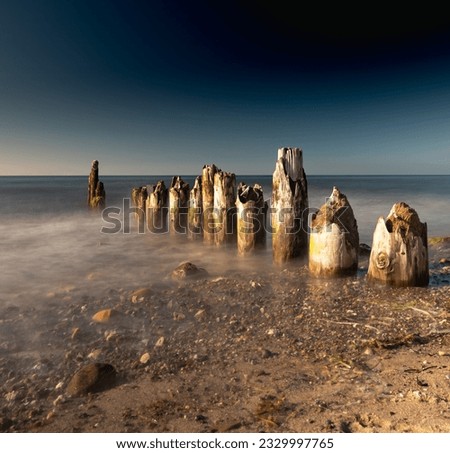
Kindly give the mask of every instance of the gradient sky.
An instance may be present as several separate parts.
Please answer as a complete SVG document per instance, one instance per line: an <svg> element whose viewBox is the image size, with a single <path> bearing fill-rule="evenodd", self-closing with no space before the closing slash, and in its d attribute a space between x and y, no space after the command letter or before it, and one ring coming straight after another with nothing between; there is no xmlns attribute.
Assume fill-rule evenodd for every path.
<svg viewBox="0 0 450 453"><path fill-rule="evenodd" d="M450 28L444 12L435 10L428 16L423 10L409 16L392 16L392 11L382 11L361 12L356 20L342 11L329 13L329 19L306 12L299 14L287 8L262 6L256 2L226 2L107 0L4 0L0 2L0 175L27 175L88 174L92 159L100 160L100 174L198 174L205 163L215 163L223 169L242 174L272 174L278 146L299 146L303 148L306 174L450 174Z"/></svg>

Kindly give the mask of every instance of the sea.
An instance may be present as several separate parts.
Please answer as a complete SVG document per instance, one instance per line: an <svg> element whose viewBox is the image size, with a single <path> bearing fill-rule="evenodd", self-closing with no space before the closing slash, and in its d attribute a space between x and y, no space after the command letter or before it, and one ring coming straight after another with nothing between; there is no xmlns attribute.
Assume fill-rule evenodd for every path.
<svg viewBox="0 0 450 453"><path fill-rule="evenodd" d="M263 253L256 256L239 257L235 249L208 246L199 241L190 241L184 237L165 234L139 233L137 228L121 229L113 233L103 212L87 209L87 176L32 176L0 177L0 305L17 302L33 304L51 295L83 291L95 296L111 289L142 287L165 279L176 265L189 260L215 274L231 271L244 273L251 269L267 270L272 266L270 242ZM421 220L428 224L428 236L450 236L450 176L328 176L308 176L308 196L310 209L318 209L330 195L334 186L347 196L357 220L361 242L371 245L373 230L379 216L387 216L394 203L404 201L417 211ZM129 201L132 188L152 184L162 179L169 186L171 177L159 175L144 176L101 176L106 192L106 206L123 212ZM265 199L270 200L272 175L236 175L237 182L262 185ZM192 186L195 176L181 176Z"/></svg>

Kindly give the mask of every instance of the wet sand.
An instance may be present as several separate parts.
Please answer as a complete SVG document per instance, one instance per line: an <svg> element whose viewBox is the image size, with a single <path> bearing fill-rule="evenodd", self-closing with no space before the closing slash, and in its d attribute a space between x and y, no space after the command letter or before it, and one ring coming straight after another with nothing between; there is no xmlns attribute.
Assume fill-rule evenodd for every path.
<svg viewBox="0 0 450 453"><path fill-rule="evenodd" d="M256 265L221 272L217 269L193 279L173 280L169 274L159 281L130 288L112 287L99 298L81 285L60 288L47 296L45 304L21 306L13 302L2 305L0 316L0 432L450 432L450 242L431 241L430 249L430 286L426 288L389 288L368 284L364 276L368 258L362 259L358 276L332 280L310 279L305 263L297 262L260 273ZM71 378L77 370L89 363L108 363L118 372L116 378L100 391L69 397L66 392ZM99 323L91 318L104 308L114 310ZM85 279L95 280L96 276L89 273Z"/></svg>

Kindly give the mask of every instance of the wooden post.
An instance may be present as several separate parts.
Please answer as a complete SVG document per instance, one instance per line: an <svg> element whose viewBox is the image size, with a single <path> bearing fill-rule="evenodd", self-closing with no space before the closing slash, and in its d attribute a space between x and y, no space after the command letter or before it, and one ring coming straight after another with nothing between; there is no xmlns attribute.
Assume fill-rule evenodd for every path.
<svg viewBox="0 0 450 453"><path fill-rule="evenodd" d="M306 255L308 243L307 221L308 217L308 201L306 176L303 167L302 148L279 148L278 153L278 158L273 176L271 216L273 258L276 263L281 263L298 256Z"/></svg>
<svg viewBox="0 0 450 453"><path fill-rule="evenodd" d="M133 206L136 208L135 217L137 221L139 233L144 233L145 231L146 208L147 192L147 186L132 189L131 196Z"/></svg>
<svg viewBox="0 0 450 453"><path fill-rule="evenodd" d="M252 252L258 247L265 245L265 204L263 196L263 191L261 186L256 183L253 187L240 183L238 187L236 204L237 212L237 239L238 253L243 254Z"/></svg>
<svg viewBox="0 0 450 453"><path fill-rule="evenodd" d="M385 221L383 217L379 218L374 232L372 248L369 260L368 276L369 280L379 281L388 285L397 286L427 286L429 281L427 223L421 223L415 210L405 203L395 203Z"/></svg>
<svg viewBox="0 0 450 453"><path fill-rule="evenodd" d="M179 176L174 176L171 185L169 192L169 231L172 233L187 233L187 217L188 211L189 189L189 184L185 183Z"/></svg>
<svg viewBox="0 0 450 453"><path fill-rule="evenodd" d="M147 208L147 226L149 230L154 233L162 233L167 232L167 190L163 181L159 180L156 185L151 185L151 189L148 193L146 206Z"/></svg>
<svg viewBox="0 0 450 453"><path fill-rule="evenodd" d="M202 177L198 176L195 180L194 185L190 193L189 201L188 214L188 236L194 239L202 237Z"/></svg>
<svg viewBox="0 0 450 453"><path fill-rule="evenodd" d="M219 170L214 176L214 204L215 226L215 233L214 238L217 245L234 242L236 238L236 220L235 216L236 210L236 191L235 189L236 185L235 174Z"/></svg>
<svg viewBox="0 0 450 453"><path fill-rule="evenodd" d="M357 273L359 248L359 237L357 223L355 219L353 211L345 195L341 193L335 186L331 195L326 202L320 209L317 214L313 215L311 224L309 250L309 268L311 273L316 276L333 276L352 275Z"/></svg>
<svg viewBox="0 0 450 453"><path fill-rule="evenodd" d="M210 165L204 165L202 172L202 193L203 215L203 237L205 242L210 244L214 243L215 222L214 217L214 176L218 169L214 164Z"/></svg>
<svg viewBox="0 0 450 453"><path fill-rule="evenodd" d="M94 160L91 165L91 169L88 181L88 206L92 208L103 208L105 205L105 200L106 196L103 184L98 177L99 164L97 160Z"/></svg>

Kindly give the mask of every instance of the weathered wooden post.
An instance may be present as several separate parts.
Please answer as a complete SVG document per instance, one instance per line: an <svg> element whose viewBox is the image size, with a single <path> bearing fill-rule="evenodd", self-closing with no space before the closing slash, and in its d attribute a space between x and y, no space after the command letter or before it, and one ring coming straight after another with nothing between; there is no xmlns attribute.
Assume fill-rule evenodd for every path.
<svg viewBox="0 0 450 453"><path fill-rule="evenodd" d="M271 216L273 258L276 263L281 263L298 256L306 255L308 243L308 233L307 228L308 208L307 180L303 167L302 148L279 148L278 153L278 158L273 176Z"/></svg>
<svg viewBox="0 0 450 453"><path fill-rule="evenodd" d="M358 265L359 243L359 237L357 223L355 219L353 211L345 195L340 192L338 188L334 187L331 195L326 202L312 218L309 241L309 268L311 273L316 276L332 276L351 275L356 273Z"/></svg>
<svg viewBox="0 0 450 453"><path fill-rule="evenodd" d="M215 227L215 233L214 238L217 245L234 242L236 238L236 189L235 191L236 183L235 174L219 170L214 176L214 205Z"/></svg>
<svg viewBox="0 0 450 453"><path fill-rule="evenodd" d="M135 209L135 217L137 221L139 233L144 233L145 231L146 210L147 192L147 186L143 186L138 188L133 188L131 194L132 203Z"/></svg>
<svg viewBox="0 0 450 453"><path fill-rule="evenodd" d="M163 180L159 180L156 185L151 185L147 195L146 208L147 226L149 230L154 233L163 233L167 232L167 204L168 192Z"/></svg>
<svg viewBox="0 0 450 453"><path fill-rule="evenodd" d="M103 208L105 205L105 200L106 196L103 184L98 178L99 162L96 160L94 160L91 165L91 169L88 181L88 206L92 208Z"/></svg>
<svg viewBox="0 0 450 453"><path fill-rule="evenodd" d="M205 242L210 244L214 243L215 224L214 213L214 176L218 169L214 164L210 165L204 165L202 172L202 193L203 215L203 237Z"/></svg>
<svg viewBox="0 0 450 453"><path fill-rule="evenodd" d="M195 180L194 185L190 193L189 201L188 214L188 236L194 239L202 237L202 177L198 176Z"/></svg>
<svg viewBox="0 0 450 453"><path fill-rule="evenodd" d="M421 223L415 210L405 203L401 201L393 206L386 220L382 217L379 218L374 232L372 248L369 260L368 276L369 280L379 281L388 285L397 286L427 286L429 281L427 223Z"/></svg>
<svg viewBox="0 0 450 453"><path fill-rule="evenodd" d="M169 191L169 231L172 233L187 233L187 219L188 211L189 189L189 184L185 183L179 176L174 176Z"/></svg>
<svg viewBox="0 0 450 453"><path fill-rule="evenodd" d="M243 254L251 252L265 244L265 204L263 196L263 191L261 186L256 183L253 187L240 183L238 187L236 204L237 212L237 239L238 253Z"/></svg>

